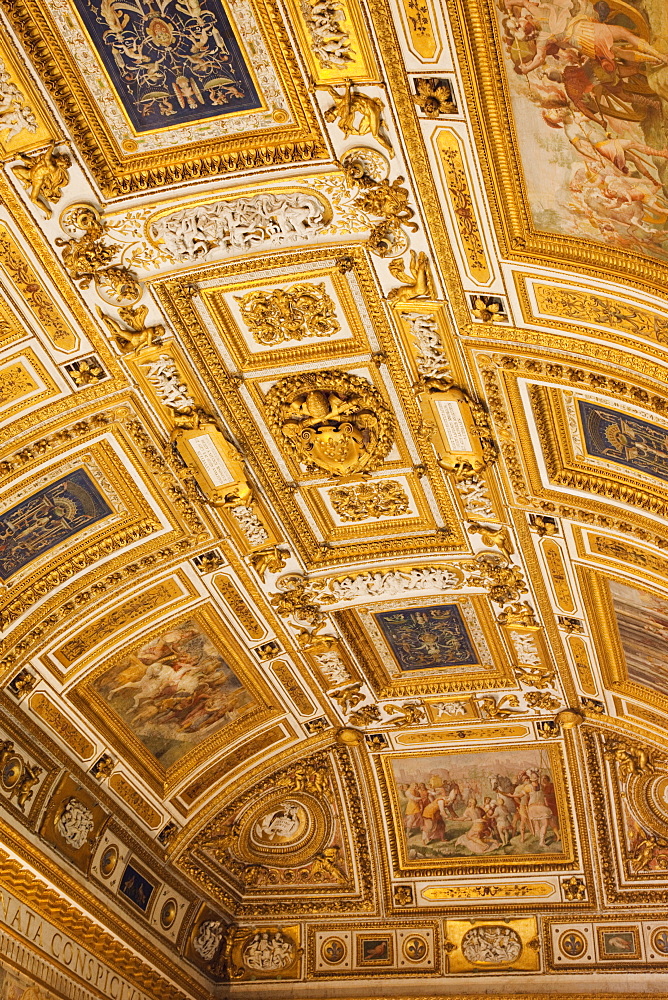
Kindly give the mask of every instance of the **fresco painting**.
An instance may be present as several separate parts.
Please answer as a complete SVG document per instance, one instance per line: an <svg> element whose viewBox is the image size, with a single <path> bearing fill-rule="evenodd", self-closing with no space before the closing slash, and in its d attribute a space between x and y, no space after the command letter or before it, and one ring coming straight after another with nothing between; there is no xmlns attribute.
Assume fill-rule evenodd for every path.
<svg viewBox="0 0 668 1000"><path fill-rule="evenodd" d="M177 125L187 125L214 117L257 109L263 105L221 0L74 0L78 12L119 98L136 132L140 133Z"/></svg>
<svg viewBox="0 0 668 1000"><path fill-rule="evenodd" d="M400 668L404 671L445 668L457 665L477 664L479 659L465 624L460 608L454 604L375 613L374 617Z"/></svg>
<svg viewBox="0 0 668 1000"><path fill-rule="evenodd" d="M666 258L668 250L668 6L664 0L645 0L637 5L619 0L497 0L501 33L519 149L534 223L538 230L586 238L623 249Z"/></svg>
<svg viewBox="0 0 668 1000"><path fill-rule="evenodd" d="M128 864L125 869L118 890L144 912L148 909L155 886L133 866Z"/></svg>
<svg viewBox="0 0 668 1000"><path fill-rule="evenodd" d="M102 697L134 734L164 767L168 767L203 740L255 707L256 702L230 667L210 636L205 633L197 621L188 620L129 653L116 665L93 680L92 689Z"/></svg>
<svg viewBox="0 0 668 1000"><path fill-rule="evenodd" d="M609 587L628 674L630 680L668 696L668 601L661 597L614 580L609 580Z"/></svg>
<svg viewBox="0 0 668 1000"><path fill-rule="evenodd" d="M23 500L0 516L0 579L4 581L38 557L113 512L85 469L79 468Z"/></svg>
<svg viewBox="0 0 668 1000"><path fill-rule="evenodd" d="M391 763L395 797L399 812L398 835L403 838L407 861L420 862L452 858L545 855L562 854L562 828L565 821L564 808L558 801L550 759L543 747L520 749L393 758Z"/></svg>
<svg viewBox="0 0 668 1000"><path fill-rule="evenodd" d="M620 928L612 927L608 929L599 929L599 936L601 957L613 959L622 956L628 956L635 957L638 951L638 937L636 928Z"/></svg>
<svg viewBox="0 0 668 1000"><path fill-rule="evenodd" d="M668 429L628 414L623 414L587 401L578 401L587 452L593 456L617 463L640 472L651 475L668 482Z"/></svg>

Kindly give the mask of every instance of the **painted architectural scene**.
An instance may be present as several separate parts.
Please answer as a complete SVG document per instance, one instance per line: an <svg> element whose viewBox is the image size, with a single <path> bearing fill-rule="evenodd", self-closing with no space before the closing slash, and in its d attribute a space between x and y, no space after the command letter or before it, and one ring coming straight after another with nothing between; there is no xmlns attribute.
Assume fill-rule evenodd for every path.
<svg viewBox="0 0 668 1000"><path fill-rule="evenodd" d="M109 705L126 725L164 767L168 767L200 742L242 715L255 705L254 700L228 664L212 640L195 620L189 620L126 655L119 664L95 678L91 686Z"/></svg>
<svg viewBox="0 0 668 1000"><path fill-rule="evenodd" d="M562 852L561 828L565 821L564 806L559 804L547 751L539 748L397 758L391 760L395 800L399 813L398 835L403 838L408 862L464 857L548 855Z"/></svg>
<svg viewBox="0 0 668 1000"><path fill-rule="evenodd" d="M534 224L538 230L584 237L627 250L665 257L668 251L668 135L667 129L668 67L668 8L663 0L646 0L638 5L618 0L547 0L543 2L498 0L500 27L521 160Z"/></svg>
<svg viewBox="0 0 668 1000"><path fill-rule="evenodd" d="M668 429L659 425L580 399L578 403L587 452L592 456L614 462L643 473L668 481Z"/></svg>
<svg viewBox="0 0 668 1000"><path fill-rule="evenodd" d="M609 587L628 674L630 680L668 696L668 601L662 597L610 579Z"/></svg>
<svg viewBox="0 0 668 1000"><path fill-rule="evenodd" d="M250 72L227 14L220 0L136 0L122 3L117 0L75 0L77 10L133 127L139 133L259 108L261 103Z"/></svg>
<svg viewBox="0 0 668 1000"><path fill-rule="evenodd" d="M76 469L64 477L34 493L4 513L0 518L0 579L5 580L41 555L113 512L85 469Z"/></svg>
<svg viewBox="0 0 668 1000"><path fill-rule="evenodd" d="M474 664L480 662L460 609L456 604L450 604L376 613L374 617L394 657L402 671L445 668L450 666Z"/></svg>

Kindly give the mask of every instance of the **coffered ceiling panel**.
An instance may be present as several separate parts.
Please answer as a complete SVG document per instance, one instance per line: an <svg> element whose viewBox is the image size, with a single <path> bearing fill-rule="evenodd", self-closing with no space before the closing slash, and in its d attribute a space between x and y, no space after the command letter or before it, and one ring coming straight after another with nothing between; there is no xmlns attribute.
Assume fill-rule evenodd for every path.
<svg viewBox="0 0 668 1000"><path fill-rule="evenodd" d="M668 572L665 242L668 201L665 122L668 37L662 5L653 2L362 0L0 0L0 897L0 1000L204 1000L211 997L524 996L666 996L668 860Z"/></svg>

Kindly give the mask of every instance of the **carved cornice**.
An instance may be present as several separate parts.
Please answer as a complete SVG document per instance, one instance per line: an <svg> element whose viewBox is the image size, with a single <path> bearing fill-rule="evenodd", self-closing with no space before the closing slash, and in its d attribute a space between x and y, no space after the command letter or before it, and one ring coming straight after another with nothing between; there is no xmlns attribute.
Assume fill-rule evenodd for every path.
<svg viewBox="0 0 668 1000"><path fill-rule="evenodd" d="M165 964L169 969L168 975L185 988L180 989L141 959L133 952L36 875L25 868L5 851L0 848L0 884L14 894L37 913L52 922L84 947L102 956L113 967L117 969L140 989L158 1000L181 1000L185 997L195 996L203 998L208 995L194 980L187 976L172 962L155 952L153 958ZM138 939L132 942L142 950L147 946L134 931L129 935ZM10 843L15 839L11 836L6 838L7 826L0 820L0 827L6 842Z"/></svg>

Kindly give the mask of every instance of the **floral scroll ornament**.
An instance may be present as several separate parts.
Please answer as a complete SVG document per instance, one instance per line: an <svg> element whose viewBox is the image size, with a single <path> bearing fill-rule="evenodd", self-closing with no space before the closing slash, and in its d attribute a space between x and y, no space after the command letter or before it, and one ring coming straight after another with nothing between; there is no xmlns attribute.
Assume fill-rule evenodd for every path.
<svg viewBox="0 0 668 1000"><path fill-rule="evenodd" d="M346 152L341 161L346 183L354 193L353 206L370 218L371 231L368 242L369 249L379 257L396 257L408 250L408 239L402 229L416 232L419 228L414 219L415 212L408 204L408 190L404 185L404 176L397 176L391 183L388 178L389 165L384 157L374 150L363 147L354 147Z"/></svg>
<svg viewBox="0 0 668 1000"><path fill-rule="evenodd" d="M348 484L335 488L329 492L330 501L335 511L343 521L359 521L369 518L398 517L407 514L410 510L410 500L398 482L391 480L383 480L379 482L368 482Z"/></svg>
<svg viewBox="0 0 668 1000"><path fill-rule="evenodd" d="M62 248L63 264L81 289L88 289L92 282L101 298L113 305L125 305L134 303L140 298L142 291L140 282L132 271L122 264L113 262L120 248L118 244L105 242L107 227L98 210L93 205L80 203L68 207L60 216L60 224L65 232L71 234L71 239L56 238L55 245Z"/></svg>
<svg viewBox="0 0 668 1000"><path fill-rule="evenodd" d="M340 370L330 370L322 372L309 372L282 378L268 392L265 400L270 424L276 437L308 471L324 471L335 478L371 471L380 465L391 449L394 436L394 418L378 391L365 379Z"/></svg>
<svg viewBox="0 0 668 1000"><path fill-rule="evenodd" d="M275 289L270 292L256 290L235 299L239 303L242 317L255 340L260 344L273 346L287 340L301 340L305 338L331 336L341 329L335 313L335 304L326 291L324 283L300 283L287 288Z"/></svg>

